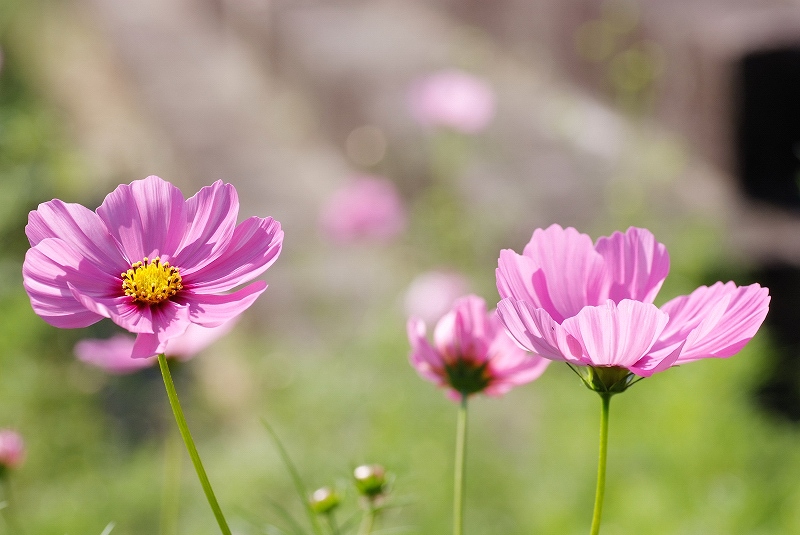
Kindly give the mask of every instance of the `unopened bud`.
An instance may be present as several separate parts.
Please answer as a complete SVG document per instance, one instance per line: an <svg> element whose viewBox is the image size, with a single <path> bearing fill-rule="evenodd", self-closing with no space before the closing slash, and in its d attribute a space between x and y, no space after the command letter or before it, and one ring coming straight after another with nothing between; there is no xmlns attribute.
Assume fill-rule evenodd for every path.
<svg viewBox="0 0 800 535"><path fill-rule="evenodd" d="M309 502L311 509L318 514L325 514L329 513L339 505L341 501L341 497L336 491L329 487L321 487L312 493Z"/></svg>
<svg viewBox="0 0 800 535"><path fill-rule="evenodd" d="M4 429L0 431L0 471L15 468L21 464L25 456L24 444L21 436L15 431L8 429Z"/></svg>
<svg viewBox="0 0 800 535"><path fill-rule="evenodd" d="M354 471L355 485L359 493L369 498L373 498L384 493L387 481L385 469L381 465L374 464L370 465L362 465L357 467Z"/></svg>

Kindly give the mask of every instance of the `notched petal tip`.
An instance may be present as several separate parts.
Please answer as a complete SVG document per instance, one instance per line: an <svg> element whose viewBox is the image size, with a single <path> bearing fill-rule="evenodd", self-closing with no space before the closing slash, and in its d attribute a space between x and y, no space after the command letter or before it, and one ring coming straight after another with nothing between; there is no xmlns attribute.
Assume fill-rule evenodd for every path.
<svg viewBox="0 0 800 535"><path fill-rule="evenodd" d="M184 293L178 301L183 305L188 305L189 315L191 322L206 327L215 327L233 319L248 309L267 288L266 281L256 281L234 292L225 294L202 294L190 292Z"/></svg>
<svg viewBox="0 0 800 535"><path fill-rule="evenodd" d="M618 231L607 237L598 238L595 248L603 256L608 280L608 296L616 302L626 299L632 299L652 303L668 274L670 265L669 256L665 245L657 241L652 233L644 228L631 227L624 233Z"/></svg>
<svg viewBox="0 0 800 535"><path fill-rule="evenodd" d="M681 296L670 301L661 308L670 315L670 321L658 345L664 347L684 341L685 346L676 363L681 364L708 357L721 358L729 357L740 351L758 331L768 313L770 300L768 289L756 284L745 286L738 286L732 282L718 282L710 286L701 286L687 296Z"/></svg>
<svg viewBox="0 0 800 535"><path fill-rule="evenodd" d="M580 360L581 350L575 339L544 309L535 308L525 301L515 301L511 299L504 299L497 305L497 313L508 334L524 349L551 360L565 361L583 364Z"/></svg>
<svg viewBox="0 0 800 535"><path fill-rule="evenodd" d="M617 304L610 300L604 305L593 307L585 307L577 316L565 320L563 324L564 329L578 340L584 349L584 356L590 360L586 363L594 366L631 367L648 353L667 324L668 316L652 304L626 299Z"/></svg>
<svg viewBox="0 0 800 535"><path fill-rule="evenodd" d="M278 258L282 250L284 233L279 222L270 217L265 218L250 217L237 226L227 247L214 261L195 271L188 270L182 273L187 287L191 287L194 292L204 294L230 290L255 278L268 269Z"/></svg>

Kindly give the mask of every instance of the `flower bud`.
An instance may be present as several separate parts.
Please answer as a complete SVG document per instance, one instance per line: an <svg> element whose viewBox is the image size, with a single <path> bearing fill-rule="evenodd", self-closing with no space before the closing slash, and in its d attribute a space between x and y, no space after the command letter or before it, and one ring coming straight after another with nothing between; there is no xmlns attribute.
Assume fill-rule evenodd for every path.
<svg viewBox="0 0 800 535"><path fill-rule="evenodd" d="M383 494L386 488L387 480L385 468L380 465L374 464L370 465L362 465L357 467L354 472L355 485L359 493L371 499Z"/></svg>
<svg viewBox="0 0 800 535"><path fill-rule="evenodd" d="M341 497L335 490L329 487L322 487L313 492L309 500L309 504L314 513L319 514L327 514L334 510L341 502Z"/></svg>
<svg viewBox="0 0 800 535"><path fill-rule="evenodd" d="M21 436L15 431L8 429L4 429L0 431L0 471L15 468L21 464L25 456L24 444Z"/></svg>

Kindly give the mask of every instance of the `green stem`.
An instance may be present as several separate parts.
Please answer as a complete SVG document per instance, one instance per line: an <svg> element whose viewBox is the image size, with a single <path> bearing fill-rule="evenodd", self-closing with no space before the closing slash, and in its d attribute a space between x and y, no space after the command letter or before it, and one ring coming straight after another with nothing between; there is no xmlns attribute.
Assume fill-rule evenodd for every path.
<svg viewBox="0 0 800 535"><path fill-rule="evenodd" d="M596 493L592 523L590 535L598 535L600 530L605 487L607 456L608 432L609 412L610 400L613 393L603 392L599 392L602 401L600 427L599 452Z"/></svg>
<svg viewBox="0 0 800 535"><path fill-rule="evenodd" d="M453 522L453 535L463 535L464 502L465 492L465 466L466 444L467 422L467 395L463 394L457 417L456 443L455 454L454 481Z"/></svg>
<svg viewBox="0 0 800 535"><path fill-rule="evenodd" d="M308 515L314 533L318 535L322 535L322 528L308 498L308 492L296 467L280 439L277 434L267 421L262 418L262 423L272 438L278 450L285 467L289 472L298 495Z"/></svg>
<svg viewBox="0 0 800 535"><path fill-rule="evenodd" d="M327 518L331 531L332 535L340 535L339 527L335 519L334 513L331 511L326 514Z"/></svg>
<svg viewBox="0 0 800 535"><path fill-rule="evenodd" d="M158 360L170 404L180 432L208 501L223 535L231 535L230 529L220 508L197 451L180 404L164 353L158 355Z"/></svg>
<svg viewBox="0 0 800 535"><path fill-rule="evenodd" d="M377 510L374 505L370 500L367 510L366 510L360 526L358 531L358 535L369 535L372 531L377 514Z"/></svg>

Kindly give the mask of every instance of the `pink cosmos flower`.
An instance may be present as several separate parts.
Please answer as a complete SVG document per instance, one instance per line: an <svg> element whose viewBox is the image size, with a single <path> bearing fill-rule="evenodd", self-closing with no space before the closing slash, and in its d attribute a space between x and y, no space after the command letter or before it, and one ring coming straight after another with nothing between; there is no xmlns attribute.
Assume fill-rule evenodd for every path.
<svg viewBox="0 0 800 535"><path fill-rule="evenodd" d="M24 461L25 455L24 443L20 434L15 431L8 429L2 429L0 432L0 470L5 469L12 469L17 467Z"/></svg>
<svg viewBox="0 0 800 535"><path fill-rule="evenodd" d="M549 359L592 368L619 382L618 387L624 389L631 373L644 378L672 366L708 357L728 357L739 351L755 334L766 316L770 299L767 289L756 284L740 287L731 282L702 286L687 296L677 297L659 308L652 304L669 270L669 258L665 245L656 242L649 230L631 227L625 233L617 232L592 244L590 237L573 229L553 225L546 229L537 229L521 255L509 250L501 251L497 272L497 286L502 299L498 306L498 315L511 336L525 348Z"/></svg>
<svg viewBox="0 0 800 535"><path fill-rule="evenodd" d="M465 276L457 272L448 270L435 270L423 273L416 277L409 286L405 294L404 303L407 316L419 318L427 324L434 324L446 313L450 310L456 300L469 292L469 282Z"/></svg>
<svg viewBox="0 0 800 535"><path fill-rule="evenodd" d="M431 74L413 83L408 94L408 104L411 114L417 122L426 127L444 127L468 134L473 134L483 130L494 117L495 109L495 94L486 82L470 74L454 69L450 69Z"/></svg>
<svg viewBox="0 0 800 535"><path fill-rule="evenodd" d="M353 177L350 183L336 192L323 207L321 215L321 225L324 232L333 239L339 242L350 242L366 239L374 239L380 241L386 241L396 236L404 230L406 223L405 209L395 186L387 178L365 175Z"/></svg>
<svg viewBox="0 0 800 535"><path fill-rule="evenodd" d="M131 358L135 338L124 334L119 334L107 339L85 339L78 342L75 347L74 351L79 360L98 367L111 374L125 374L132 373L157 364L157 355L145 358ZM188 360L212 344L231 330L237 320L233 319L217 327L208 328L194 324L190 324L185 333L180 336L168 340L164 352L167 357L183 361Z"/></svg>
<svg viewBox="0 0 800 535"><path fill-rule="evenodd" d="M32 246L26 255L23 267L24 284L35 312L52 325L63 328L87 327L105 317L137 336L130 356L142 359L165 351L168 340L181 336L192 323L209 328L221 325L247 309L266 288L266 282L258 281L233 291L262 273L278 258L284 236L279 223L271 218L250 217L237 226L238 196L233 186L218 181L185 200L179 189L158 177L151 176L116 188L94 212L80 205L54 200L43 204L30 213L26 233Z"/></svg>
<svg viewBox="0 0 800 535"><path fill-rule="evenodd" d="M480 392L493 396L500 396L514 387L535 380L545 371L549 361L536 355L532 355L518 347L504 331L495 313L487 313L485 300L473 295L468 295L456 301L451 311L441 318L435 328L433 346L427 340L425 323L413 317L408 321L407 330L411 346L410 361L421 377L448 389L448 396L459 401L465 396Z"/></svg>

